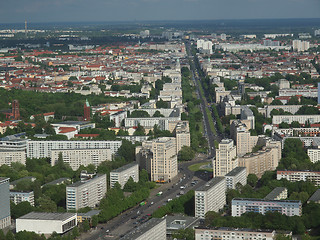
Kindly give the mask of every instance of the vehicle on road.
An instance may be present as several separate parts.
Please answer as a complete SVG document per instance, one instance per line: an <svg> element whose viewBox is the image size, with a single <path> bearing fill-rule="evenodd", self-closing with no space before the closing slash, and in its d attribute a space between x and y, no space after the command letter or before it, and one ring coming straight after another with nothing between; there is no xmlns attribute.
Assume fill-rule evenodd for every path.
<svg viewBox="0 0 320 240"><path fill-rule="evenodd" d="M147 204L147 203L148 202L144 201L140 203L140 206L143 206Z"/></svg>
<svg viewBox="0 0 320 240"><path fill-rule="evenodd" d="M157 196L161 196L163 192L162 193L161 191L157 193Z"/></svg>

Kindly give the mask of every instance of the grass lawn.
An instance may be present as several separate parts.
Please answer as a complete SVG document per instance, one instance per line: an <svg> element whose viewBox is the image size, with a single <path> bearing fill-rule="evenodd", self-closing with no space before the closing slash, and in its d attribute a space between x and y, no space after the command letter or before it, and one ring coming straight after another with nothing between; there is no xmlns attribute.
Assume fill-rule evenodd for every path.
<svg viewBox="0 0 320 240"><path fill-rule="evenodd" d="M195 172L198 171L212 171L212 168L201 168L201 166L207 165L211 163L210 161L208 162L204 162L195 164L188 167L188 169Z"/></svg>

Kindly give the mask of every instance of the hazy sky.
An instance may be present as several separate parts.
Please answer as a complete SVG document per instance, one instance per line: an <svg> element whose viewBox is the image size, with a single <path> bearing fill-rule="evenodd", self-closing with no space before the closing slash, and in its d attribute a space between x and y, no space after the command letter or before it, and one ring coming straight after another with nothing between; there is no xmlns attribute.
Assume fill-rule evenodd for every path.
<svg viewBox="0 0 320 240"><path fill-rule="evenodd" d="M241 19L264 18L320 18L320 0L0 0L0 23L17 23L22 22L26 19L30 22L62 22L69 21L73 22L84 21L116 21L149 20L180 20L221 19Z"/></svg>

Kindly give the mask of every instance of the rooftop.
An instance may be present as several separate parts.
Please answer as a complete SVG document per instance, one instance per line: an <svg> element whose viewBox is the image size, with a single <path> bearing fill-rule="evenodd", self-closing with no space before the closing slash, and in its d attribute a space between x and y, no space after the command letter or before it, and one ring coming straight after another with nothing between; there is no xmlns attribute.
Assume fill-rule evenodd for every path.
<svg viewBox="0 0 320 240"><path fill-rule="evenodd" d="M68 187L78 187L89 182L93 180L97 180L96 179L105 175L107 174L97 174L96 176L85 181L79 181L67 186Z"/></svg>
<svg viewBox="0 0 320 240"><path fill-rule="evenodd" d="M209 181L204 185L199 187L196 191L206 191L213 187L215 185L225 180L225 177L215 177Z"/></svg>
<svg viewBox="0 0 320 240"><path fill-rule="evenodd" d="M288 190L284 187L277 187L271 191L265 198L267 200L272 200L279 196L279 193L280 195L283 191Z"/></svg>
<svg viewBox="0 0 320 240"><path fill-rule="evenodd" d="M137 162L133 162L131 163L130 163L121 167L111 171L112 172L121 172L130 168L139 164Z"/></svg>
<svg viewBox="0 0 320 240"><path fill-rule="evenodd" d="M231 171L224 176L235 176L241 172L246 170L246 168L244 167L237 167L235 168Z"/></svg>
<svg viewBox="0 0 320 240"><path fill-rule="evenodd" d="M308 201L314 201L315 202L320 201L320 189L317 189L315 193L310 197Z"/></svg>
<svg viewBox="0 0 320 240"><path fill-rule="evenodd" d="M291 203L301 203L301 201L299 200L269 200L263 199L247 198L235 198L231 200L234 201L253 201L268 202L276 202Z"/></svg>
<svg viewBox="0 0 320 240"><path fill-rule="evenodd" d="M74 216L76 216L76 213L57 213L39 212L31 212L25 215L20 217L19 219L25 219L42 220L55 220L64 221Z"/></svg>
<svg viewBox="0 0 320 240"><path fill-rule="evenodd" d="M213 230L229 231L233 231L250 232L264 232L271 233L276 230L262 229L255 229L239 228L223 227L206 227L200 226L202 227L196 227L196 229Z"/></svg>

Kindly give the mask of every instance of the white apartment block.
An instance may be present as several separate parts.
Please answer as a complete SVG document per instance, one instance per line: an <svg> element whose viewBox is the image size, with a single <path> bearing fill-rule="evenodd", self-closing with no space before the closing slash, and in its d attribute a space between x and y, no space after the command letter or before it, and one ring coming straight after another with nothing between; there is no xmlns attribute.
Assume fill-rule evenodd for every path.
<svg viewBox="0 0 320 240"><path fill-rule="evenodd" d="M247 183L247 175L246 168L244 167L237 167L235 168L227 174L225 175L226 181L226 189L236 189L237 184L239 183L243 186L245 186Z"/></svg>
<svg viewBox="0 0 320 240"><path fill-rule="evenodd" d="M241 198L234 198L231 203L232 211L232 216L237 217L247 212L254 212L264 214L268 212L278 212L285 215L290 216L301 216L302 212L302 206L301 201L293 200L267 200L263 199Z"/></svg>
<svg viewBox="0 0 320 240"><path fill-rule="evenodd" d="M223 177L215 177L212 179L203 186L202 186L195 191L195 217L205 218L205 214L209 211L213 211L217 212L221 209L223 208L226 203L226 196L225 192L226 188L226 179Z"/></svg>
<svg viewBox="0 0 320 240"><path fill-rule="evenodd" d="M291 112L289 113L294 114L304 105L267 105L266 107L265 105L266 113L266 117L271 117L271 111L275 109L277 110L282 109L287 112Z"/></svg>
<svg viewBox="0 0 320 240"><path fill-rule="evenodd" d="M88 207L96 207L100 202L100 201L105 195L107 191L107 180L106 173L102 175L98 175L89 180L77 182L66 187L66 206L67 210L77 210L81 208Z"/></svg>
<svg viewBox="0 0 320 240"><path fill-rule="evenodd" d="M176 138L170 137L162 137L149 141L143 142L141 147L136 147L136 157L139 164L140 168L145 168L150 175L151 181L160 182L167 182L172 180L178 173L177 153L176 144Z"/></svg>
<svg viewBox="0 0 320 240"><path fill-rule="evenodd" d="M11 163L14 162L18 162L24 165L25 165L26 161L26 154L25 150L20 150L16 149L18 150L0 150L0 166L2 165L6 165L11 166Z"/></svg>
<svg viewBox="0 0 320 240"><path fill-rule="evenodd" d="M34 192L32 191L20 191L10 190L10 201L14 202L16 205L24 201L25 201L29 202L31 206L34 206Z"/></svg>
<svg viewBox="0 0 320 240"><path fill-rule="evenodd" d="M320 115L274 115L272 119L272 124L279 124L283 122L286 123L290 124L294 121L296 121L300 123L300 124L304 124L307 122L311 123L309 124L319 123L320 121Z"/></svg>
<svg viewBox="0 0 320 240"><path fill-rule="evenodd" d="M175 128L176 133L176 137L177 153L181 150L183 146L190 146L190 139L189 122L187 121L180 121L176 126L176 130Z"/></svg>
<svg viewBox="0 0 320 240"><path fill-rule="evenodd" d="M317 93L318 93L317 89L308 88L305 88L301 89L280 89L279 91L279 95L280 97L285 96L293 96L300 95L304 97L317 97Z"/></svg>
<svg viewBox="0 0 320 240"><path fill-rule="evenodd" d="M133 163L128 164L112 171L110 173L110 187L113 188L115 183L118 182L121 186L122 189L127 182L131 176L134 182L138 182L139 180L139 167L138 163L133 162Z"/></svg>
<svg viewBox="0 0 320 240"><path fill-rule="evenodd" d="M319 148L317 149L309 149L308 148L307 153L309 157L311 162L314 163L318 162L320 159L320 150Z"/></svg>
<svg viewBox="0 0 320 240"><path fill-rule="evenodd" d="M181 120L180 116L178 117L172 117L164 118L166 117L155 118L149 117L151 118L126 118L125 121L125 127L128 128L133 127L137 127L139 124L147 130L153 129L154 125L158 125L161 130L169 130L169 123L172 121L179 121Z"/></svg>
<svg viewBox="0 0 320 240"><path fill-rule="evenodd" d="M228 228L224 227L218 228L205 228L197 227L199 228L195 228L195 240L228 240L233 239L260 240L274 240L276 236L275 230L257 230L233 228Z"/></svg>
<svg viewBox="0 0 320 240"><path fill-rule="evenodd" d="M165 240L166 238L166 218L162 218L160 219L156 218L152 218L138 228L135 228L124 236L119 239L124 240L150 240L148 239L157 240Z"/></svg>
<svg viewBox="0 0 320 240"><path fill-rule="evenodd" d="M54 150L61 150L82 149L103 149L103 148L111 150L111 154L115 154L118 150L122 144L122 142L120 141L34 141L32 140L27 142L27 157L30 158L42 158L51 157L51 151Z"/></svg>
<svg viewBox="0 0 320 240"><path fill-rule="evenodd" d="M62 156L63 162L69 164L70 166L74 171L78 169L81 165L86 166L90 164L97 166L104 161L111 161L112 159L111 149L107 149L106 148L102 149L79 149L57 150L51 150L51 166L54 166L58 161L61 152Z"/></svg>
<svg viewBox="0 0 320 240"><path fill-rule="evenodd" d="M287 170L278 170L277 173L277 180L286 179L291 182L304 181L308 181L313 182L316 186L320 186L320 172L312 171L304 170L306 171L291 170L293 171Z"/></svg>
<svg viewBox="0 0 320 240"><path fill-rule="evenodd" d="M238 166L238 160L237 155L236 146L234 146L233 141L232 139L224 139L219 143L219 147L216 151L216 157L214 161L213 159L213 176L217 177L218 176L224 176L236 167Z"/></svg>
<svg viewBox="0 0 320 240"><path fill-rule="evenodd" d="M264 199L269 200L280 200L287 199L288 195L288 191L287 188L283 187L277 187L271 191Z"/></svg>
<svg viewBox="0 0 320 240"><path fill-rule="evenodd" d="M305 51L309 49L310 45L308 41L294 40L293 39L292 46L294 51Z"/></svg>

